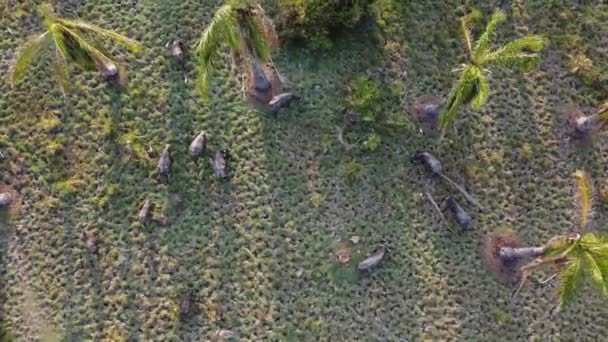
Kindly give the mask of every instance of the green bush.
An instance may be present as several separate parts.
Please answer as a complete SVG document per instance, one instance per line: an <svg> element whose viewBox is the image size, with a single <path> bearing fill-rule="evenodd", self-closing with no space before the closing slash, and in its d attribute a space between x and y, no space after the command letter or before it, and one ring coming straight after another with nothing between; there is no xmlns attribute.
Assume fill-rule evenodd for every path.
<svg viewBox="0 0 608 342"><path fill-rule="evenodd" d="M380 146L381 140L380 136L375 133L372 133L368 135L367 139L364 143L364 146L370 151L374 151Z"/></svg>
<svg viewBox="0 0 608 342"><path fill-rule="evenodd" d="M330 35L337 30L352 28L364 15L369 13L371 4L376 0L273 0L274 4L269 6L271 12L275 12L273 17L281 40L286 42L303 41L310 47L314 49L326 49L334 46Z"/></svg>
<svg viewBox="0 0 608 342"><path fill-rule="evenodd" d="M349 88L349 93L347 97L347 101L349 108L353 110L362 121L367 122L375 122L382 112L381 93L381 87L379 82L364 76L359 76L351 81Z"/></svg>

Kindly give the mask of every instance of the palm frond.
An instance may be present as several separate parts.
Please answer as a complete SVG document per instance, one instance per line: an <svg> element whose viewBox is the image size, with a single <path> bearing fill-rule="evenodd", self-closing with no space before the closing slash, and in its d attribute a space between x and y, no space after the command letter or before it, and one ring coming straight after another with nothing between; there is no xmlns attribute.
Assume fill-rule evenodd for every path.
<svg viewBox="0 0 608 342"><path fill-rule="evenodd" d="M197 75L198 81L196 85L196 90L199 95L204 99L208 98L209 87L211 74L213 71L214 66L211 60L206 61L202 60L198 63L197 70Z"/></svg>
<svg viewBox="0 0 608 342"><path fill-rule="evenodd" d="M261 6L258 4L256 7L257 16L261 22L264 32L265 37L271 50L275 50L278 46L279 41L278 35L275 29L272 21Z"/></svg>
<svg viewBox="0 0 608 342"><path fill-rule="evenodd" d="M569 259L565 267L558 275L559 282L558 287L558 299L560 308L562 308L570 303L575 296L582 285L583 279L583 274L581 264L581 257L575 257Z"/></svg>
<svg viewBox="0 0 608 342"><path fill-rule="evenodd" d="M101 63L114 63L113 59L107 56L101 51L91 43L76 30L65 27L63 27L64 32L72 39L75 44L69 51L71 52L70 56L75 59L76 62L80 62L79 64L85 69L90 69L91 66L85 63L82 63L83 59L85 61L91 60L94 64ZM75 52L80 53L80 55L74 55Z"/></svg>
<svg viewBox="0 0 608 342"><path fill-rule="evenodd" d="M529 35L515 40L505 45L501 48L496 51L502 53L509 53L530 51L533 52L539 52L547 46L548 42L546 38L540 35Z"/></svg>
<svg viewBox="0 0 608 342"><path fill-rule="evenodd" d="M603 103L597 111L596 114L600 120L607 120L608 118L608 101L604 103Z"/></svg>
<svg viewBox="0 0 608 342"><path fill-rule="evenodd" d="M573 175L575 182L575 199L578 210L579 229L581 232L585 231L592 215L593 205L593 185L591 179L587 173L581 170L577 170Z"/></svg>
<svg viewBox="0 0 608 342"><path fill-rule="evenodd" d="M581 242L586 243L585 250L590 253L593 257L602 275L605 284L608 286L608 234L602 233L594 234L590 233L586 233ZM593 235L592 239L587 238L588 235Z"/></svg>
<svg viewBox="0 0 608 342"><path fill-rule="evenodd" d="M477 78L477 90L475 94L471 103L473 109L478 110L486 103L489 96L489 80L487 74L480 69L478 69Z"/></svg>
<svg viewBox="0 0 608 342"><path fill-rule="evenodd" d="M608 285L608 257L605 256L601 257L592 253L592 254L601 273L605 283L607 287Z"/></svg>
<svg viewBox="0 0 608 342"><path fill-rule="evenodd" d="M561 255L566 255L570 253L572 249L577 247L575 242L578 241L573 241L571 235L559 235L550 239L544 246L545 250L542 257L547 258L557 257Z"/></svg>
<svg viewBox="0 0 608 342"><path fill-rule="evenodd" d="M477 88L476 76L478 72L476 67L472 65L468 65L463 71L460 77L451 90L448 96L448 100L441 112L439 118L439 125L442 131L444 130L453 124L456 118L458 112L461 107L469 102L474 95Z"/></svg>
<svg viewBox="0 0 608 342"><path fill-rule="evenodd" d="M592 286L603 296L608 296L608 291L607 287L606 280L603 276L602 271L599 266L595 259L590 253L586 251L581 251L581 258L583 271L586 276L589 280Z"/></svg>
<svg viewBox="0 0 608 342"><path fill-rule="evenodd" d="M471 33L471 29L468 24L464 18L460 21L460 34L462 35L462 39L469 55L472 59L473 55L473 34Z"/></svg>
<svg viewBox="0 0 608 342"><path fill-rule="evenodd" d="M473 17L475 12L472 12L462 17L460 23L460 32L464 43L468 53L471 58L473 53L473 38L470 27L470 22Z"/></svg>
<svg viewBox="0 0 608 342"><path fill-rule="evenodd" d="M591 233L586 233L582 241L586 250L593 254L596 259L604 259L608 260L608 235L604 234L600 234L596 236L595 234ZM594 236L591 238L587 237L590 235Z"/></svg>
<svg viewBox="0 0 608 342"><path fill-rule="evenodd" d="M13 84L22 78L25 71L32 63L33 61L43 49L49 46L52 40L51 33L47 31L42 34L31 38L25 43L19 52L12 66L12 80Z"/></svg>
<svg viewBox="0 0 608 342"><path fill-rule="evenodd" d="M589 232L584 234L580 240L581 243L585 248L597 246L597 245L602 243L596 234L591 232Z"/></svg>
<svg viewBox="0 0 608 342"><path fill-rule="evenodd" d="M71 89L71 86L69 82L68 75L68 67L66 59L62 56L60 52L56 49L52 54L51 63L53 72L53 76L60 86L64 94L69 93Z"/></svg>
<svg viewBox="0 0 608 342"><path fill-rule="evenodd" d="M498 10L494 12L487 24L484 32L480 36L477 42L473 51L474 58L477 59L488 51L490 46L490 41L495 31L497 26L506 20L506 15L502 10Z"/></svg>
<svg viewBox="0 0 608 342"><path fill-rule="evenodd" d="M205 30L196 45L195 53L202 57L204 59L209 59L219 47L222 43L226 43L233 49L239 51L241 50L241 43L237 13L232 5L224 5L217 10L212 19L210 24Z"/></svg>
<svg viewBox="0 0 608 342"><path fill-rule="evenodd" d="M116 43L125 47L134 52L138 52L141 48L140 44L136 41L113 31L104 29L95 25L79 20L57 19L57 22L62 25L73 30L81 30L102 36L102 37L110 39Z"/></svg>
<svg viewBox="0 0 608 342"><path fill-rule="evenodd" d="M263 24L257 16L246 16L241 20L240 24L244 32L244 39L249 48L254 54L254 58L255 58L264 63L268 62L271 51L268 41L265 35Z"/></svg>
<svg viewBox="0 0 608 342"><path fill-rule="evenodd" d="M486 55L479 64L485 65L489 65L502 66L516 69L520 70L524 72L528 72L534 70L538 65L540 61L540 56L535 53L513 52L515 53L503 53L493 52Z"/></svg>
<svg viewBox="0 0 608 342"><path fill-rule="evenodd" d="M214 15L209 26L205 30L196 45L195 54L199 57L198 70L198 82L196 88L200 95L205 98L207 95L211 74L215 65L215 61L219 58L219 50L222 44L226 44L235 51L240 52L242 49L242 40L240 34L237 14L235 8L230 3L219 8Z"/></svg>
<svg viewBox="0 0 608 342"><path fill-rule="evenodd" d="M520 69L526 72L535 69L540 61L540 57L536 52L542 50L546 45L546 41L542 36L536 35L521 38L509 43L495 51L479 56L478 63L482 65L488 64L505 66Z"/></svg>
<svg viewBox="0 0 608 342"><path fill-rule="evenodd" d="M58 51L66 60L70 58L70 53L67 46L64 35L63 28L61 25L54 24L50 26L50 30L55 46Z"/></svg>
<svg viewBox="0 0 608 342"><path fill-rule="evenodd" d="M45 27L50 28L51 25L55 22L56 18L56 16L53 10L52 4L48 3L44 3L39 6L38 9L43 18L44 23Z"/></svg>
<svg viewBox="0 0 608 342"><path fill-rule="evenodd" d="M608 244L608 233L595 233L595 235L597 238L599 244Z"/></svg>

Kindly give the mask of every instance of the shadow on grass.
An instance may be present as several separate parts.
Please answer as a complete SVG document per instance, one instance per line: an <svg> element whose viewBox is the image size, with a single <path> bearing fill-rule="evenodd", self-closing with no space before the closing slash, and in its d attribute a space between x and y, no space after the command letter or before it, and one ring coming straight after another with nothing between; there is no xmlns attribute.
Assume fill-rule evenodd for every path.
<svg viewBox="0 0 608 342"><path fill-rule="evenodd" d="M2 280L0 283L0 303L7 303L9 298L8 277L8 255L9 240L13 238L14 234L14 228L10 223L10 214L7 208L0 210L0 276ZM10 341L15 338L12 330L16 328L11 325L9 319L5 316L6 314L4 304L0 304L0 341Z"/></svg>

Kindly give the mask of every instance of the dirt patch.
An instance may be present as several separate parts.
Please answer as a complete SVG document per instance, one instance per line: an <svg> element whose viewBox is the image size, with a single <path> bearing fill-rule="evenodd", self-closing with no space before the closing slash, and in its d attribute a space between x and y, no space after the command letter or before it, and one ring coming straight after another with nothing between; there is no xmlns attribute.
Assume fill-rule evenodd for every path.
<svg viewBox="0 0 608 342"><path fill-rule="evenodd" d="M248 88L246 91L247 95L247 103L252 107L258 110L267 111L269 108L268 104L273 97L280 94L283 90L283 84L278 74L274 71L272 67L266 67L264 71L265 75L270 81L272 87L270 92L262 94L258 93L254 89L253 82L251 81L253 77L250 72L246 72L247 78L246 82Z"/></svg>
<svg viewBox="0 0 608 342"><path fill-rule="evenodd" d="M513 285L518 280L520 273L521 260L510 260L506 261L499 257L499 252L502 247L508 247L515 248L519 246L519 241L512 232L501 232L499 233L491 233L485 240L483 245L482 256L484 263L496 276L499 280L507 284Z"/></svg>
<svg viewBox="0 0 608 342"><path fill-rule="evenodd" d="M0 209L0 214L4 220L4 218L8 218L18 212L21 206L21 198L18 192L12 188L6 185L0 185L0 193L6 193L6 192L10 193L12 197L12 201L8 208L4 208Z"/></svg>
<svg viewBox="0 0 608 342"><path fill-rule="evenodd" d="M417 99L411 107L410 111L414 113L416 119L420 124L422 128L425 132L436 132L438 128L439 122L439 116L442 106L443 100L437 96L431 95L423 95Z"/></svg>

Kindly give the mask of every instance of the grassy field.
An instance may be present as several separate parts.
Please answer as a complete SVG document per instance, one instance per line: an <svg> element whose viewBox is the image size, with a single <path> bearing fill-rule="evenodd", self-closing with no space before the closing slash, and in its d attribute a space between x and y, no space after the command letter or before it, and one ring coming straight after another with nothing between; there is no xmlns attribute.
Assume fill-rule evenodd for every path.
<svg viewBox="0 0 608 342"><path fill-rule="evenodd" d="M498 30L497 41L504 42L527 33L544 33L551 42L537 71L524 75L502 70L492 70L490 100L480 113L464 109L455 130L442 142L420 133L409 107L422 94L446 95L455 76L452 70L465 61L456 19L475 5L487 14L500 1L383 1L386 42L365 28L338 37L335 49L321 53L297 47L283 49L273 57L288 86L305 100L274 117L249 107L243 99L241 78L225 67L213 78L211 102L203 104L194 93L194 64L187 64L190 81L184 84L183 73L169 58L165 43L176 35L191 45L209 21L219 1L99 0L91 1L60 1L59 12L128 34L145 46L139 55L116 50L128 70L126 90L113 90L92 74L72 70L73 91L64 102L43 61L27 72L25 81L12 88L6 75L16 50L28 36L41 30L40 17L26 5L9 3L0 20L0 140L2 187L19 193L19 203L0 220L0 333L21 340L182 340L209 340L218 329L230 329L245 341L515 341L528 340L597 341L608 334L608 309L591 290L562 312L553 313L555 284L527 286L514 301L510 300L511 287L501 283L482 265L481 246L486 235L500 229L512 229L524 243L536 245L574 228L571 173L578 168L588 170L598 187L607 180L608 153L605 135L598 135L593 149L563 142L564 118L559 114L568 103L592 108L607 98L605 84L590 86L569 71L568 55L583 50L599 69L608 64L607 5L581 1L511 0L507 10L509 21ZM481 199L483 210L471 210L475 229L466 233L451 233L422 195L425 176L409 159L413 152L423 149L431 151L444 162L447 173ZM337 141L335 127L342 125L348 81L363 74L381 82L383 110L389 122L347 131L344 139L353 143L373 129L383 140L376 152L358 148L348 151ZM187 147L200 129L208 132L210 149L229 148L229 181L216 180L208 161L197 165L187 158ZM382 245L389 249L383 267L370 274L357 275L355 262ZM169 182L161 182L155 174L157 158L147 156L148 147L158 155L167 143L172 144L174 162ZM358 236L351 266L339 267L333 254L338 243ZM146 197L154 203L153 215L169 217L169 224L137 224L137 214ZM190 287L197 298L193 318L177 320L180 302ZM94 232L98 240L98 255L90 254L81 238L84 229ZM451 189L435 181L434 195L440 200L451 194ZM604 231L605 207L599 207L594 227Z"/></svg>

